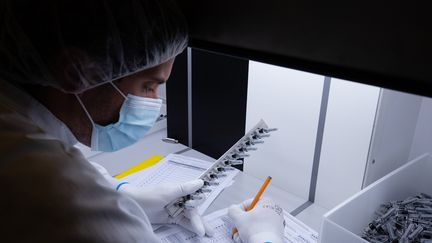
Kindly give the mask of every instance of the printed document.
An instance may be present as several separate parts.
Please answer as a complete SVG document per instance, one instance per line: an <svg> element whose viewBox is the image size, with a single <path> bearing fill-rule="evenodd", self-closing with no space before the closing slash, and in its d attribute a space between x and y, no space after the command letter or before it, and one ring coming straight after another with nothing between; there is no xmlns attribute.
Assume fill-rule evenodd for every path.
<svg viewBox="0 0 432 243"><path fill-rule="evenodd" d="M206 243L233 242L231 237L234 226L227 214L227 209L222 209L204 217L204 218L214 230L215 233L213 237L199 237L195 234L179 227L174 227L156 233L163 242L166 243L196 243L201 242ZM284 211L285 226L284 237L284 243L318 243L318 234L295 217Z"/></svg>
<svg viewBox="0 0 432 243"><path fill-rule="evenodd" d="M139 187L143 187L157 185L163 183L181 183L196 179L207 169L214 163L211 162L177 154L170 154L153 166L125 177L121 179ZM233 178L238 174L239 170L235 169L231 170L228 170L223 173L227 176L217 178L218 185L206 187L212 190L209 192L203 193L205 200L199 205L198 210L200 214L203 214L204 212L222 191L233 183Z"/></svg>

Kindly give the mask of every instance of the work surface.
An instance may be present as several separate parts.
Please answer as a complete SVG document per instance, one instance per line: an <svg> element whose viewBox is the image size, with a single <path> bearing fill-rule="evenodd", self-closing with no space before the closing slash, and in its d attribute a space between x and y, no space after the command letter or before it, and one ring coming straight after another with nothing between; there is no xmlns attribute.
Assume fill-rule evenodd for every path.
<svg viewBox="0 0 432 243"><path fill-rule="evenodd" d="M235 177L235 180L234 184L224 190L211 205L204 214L212 213L217 210L225 208L233 204L240 203L246 199L254 197L263 182L264 178L256 178L245 173L241 172ZM287 192L275 186L270 184L264 193L264 197L269 197L276 201L278 204L288 212L290 212L303 204L305 200ZM189 150L181 154L183 155L198 158L209 161L213 161L216 160L194 150Z"/></svg>
<svg viewBox="0 0 432 243"><path fill-rule="evenodd" d="M215 159L180 144L172 144L166 143L161 140L165 135L165 131L162 130L151 134L136 144L117 152L111 153L100 153L96 154L84 150L84 155L89 159L102 165L109 171L111 175L115 175L148 158L155 154L165 156L171 153L175 153L209 161L214 161ZM257 178L241 172L235 178L235 182L229 187L224 190L216 199L204 213L205 215L241 202L254 196L265 178ZM276 201L278 204L288 212L291 212L304 204L306 200L270 184L263 197L269 197ZM318 230L319 224L317 219L315 225L309 225L316 230ZM306 221L312 217L307 216Z"/></svg>

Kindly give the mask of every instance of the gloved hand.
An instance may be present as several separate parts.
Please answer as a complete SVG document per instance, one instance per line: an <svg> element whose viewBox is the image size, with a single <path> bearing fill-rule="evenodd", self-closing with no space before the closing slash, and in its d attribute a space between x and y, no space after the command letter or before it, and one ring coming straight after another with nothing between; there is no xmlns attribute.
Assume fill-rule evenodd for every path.
<svg viewBox="0 0 432 243"><path fill-rule="evenodd" d="M200 236L206 235L211 236L213 233L210 227L204 222L199 214L197 209L185 209L181 214L174 218L168 214L164 207L174 200L183 196L194 193L203 186L203 180L195 180L180 184L163 184L155 186L143 188L139 188L129 184L125 184L118 190L125 193L138 202L138 203L146 213L149 219L152 224L177 224L195 233Z"/></svg>
<svg viewBox="0 0 432 243"><path fill-rule="evenodd" d="M245 212L252 200L248 200L238 205L233 205L229 208L228 215L233 221L238 231L238 235L243 243L261 243L266 242L279 243L283 243L284 229L283 209L269 199L263 197L255 206L251 211ZM238 237L234 239L238 242Z"/></svg>

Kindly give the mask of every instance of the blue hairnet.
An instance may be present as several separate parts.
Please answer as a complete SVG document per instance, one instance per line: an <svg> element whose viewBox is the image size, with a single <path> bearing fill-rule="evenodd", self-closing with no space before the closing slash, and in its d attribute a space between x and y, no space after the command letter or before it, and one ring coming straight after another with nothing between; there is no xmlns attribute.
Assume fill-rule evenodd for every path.
<svg viewBox="0 0 432 243"><path fill-rule="evenodd" d="M11 82L36 84L53 87L68 93L78 93L99 85L160 64L173 58L184 50L187 45L187 34L186 21L174 1L168 0L43 0L39 1L29 0L3 0L0 4L0 79Z"/></svg>

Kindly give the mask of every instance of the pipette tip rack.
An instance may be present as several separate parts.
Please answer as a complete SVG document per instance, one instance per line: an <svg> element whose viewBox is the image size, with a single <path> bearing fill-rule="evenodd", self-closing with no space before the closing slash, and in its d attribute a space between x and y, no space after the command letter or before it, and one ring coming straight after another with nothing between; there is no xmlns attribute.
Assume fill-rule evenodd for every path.
<svg viewBox="0 0 432 243"><path fill-rule="evenodd" d="M263 139L270 136L270 133L278 129L275 128L268 128L267 124L261 119L260 122L251 129L216 161L214 162L212 166L202 173L198 179L202 179L204 182L204 187L197 191L196 193L179 198L168 204L165 208L170 216L175 217L179 215L185 208L192 208L198 206L200 201L204 199L203 193L210 192L212 186L216 186L219 184L218 179L222 177L226 176L225 171L233 169L231 166L236 165L243 164L243 159L249 156L248 152L250 151L257 150L256 145L264 143Z"/></svg>

